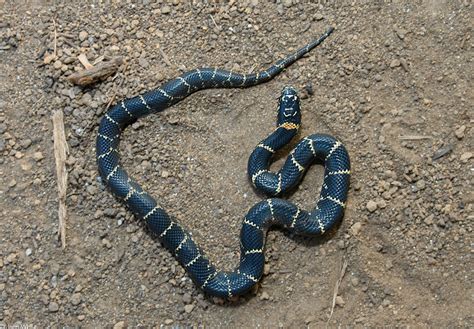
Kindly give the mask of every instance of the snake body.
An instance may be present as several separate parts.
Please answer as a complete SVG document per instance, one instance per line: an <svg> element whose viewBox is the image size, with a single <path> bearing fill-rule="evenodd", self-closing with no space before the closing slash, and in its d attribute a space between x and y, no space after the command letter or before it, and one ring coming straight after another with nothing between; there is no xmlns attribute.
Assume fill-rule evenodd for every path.
<svg viewBox="0 0 474 329"><path fill-rule="evenodd" d="M293 88L285 88L280 96L279 111L276 130L256 147L248 162L248 172L254 187L274 197L289 190L298 183L307 167L316 159L325 162L325 177L319 200L314 210L308 212L285 200L278 198L271 198L258 203L250 209L243 221L240 237L240 263L234 272L218 271L193 240L191 235L162 208L121 166L118 152L120 136L125 127L139 118L154 113L160 112L199 90L210 88L244 88L267 82L319 44L333 32L331 27L322 36L261 72L245 75L223 70L206 68L192 70L166 83L159 88L120 102L112 107L101 120L96 145L97 161L101 178L115 196L122 200L135 215L145 221L150 230L157 235L162 243L176 258L196 284L211 296L230 297L244 293L257 283L262 276L264 264L264 249L266 230L276 223L298 234L319 235L330 229L342 216L348 192L350 167L347 151L340 142L328 135L316 134L304 138L291 153L282 169L276 173L270 172L268 168L273 154L291 140L300 126L301 118L299 98Z"/></svg>

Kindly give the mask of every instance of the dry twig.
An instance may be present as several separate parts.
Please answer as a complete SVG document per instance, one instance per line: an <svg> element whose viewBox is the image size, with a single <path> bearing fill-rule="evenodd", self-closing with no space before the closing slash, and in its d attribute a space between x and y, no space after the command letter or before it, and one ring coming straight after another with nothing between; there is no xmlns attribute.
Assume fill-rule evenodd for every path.
<svg viewBox="0 0 474 329"><path fill-rule="evenodd" d="M332 317L336 303L336 297L337 297L340 285L341 284L345 274L347 266L347 261L344 256L343 259L343 261L341 267L340 273L338 281L337 281L334 289L333 296L332 304L330 313L327 323L328 325Z"/></svg>
<svg viewBox="0 0 474 329"><path fill-rule="evenodd" d="M166 54L164 52L160 47L159 49L160 53L162 56L164 61L169 67L173 67L173 65Z"/></svg>
<svg viewBox="0 0 474 329"><path fill-rule="evenodd" d="M83 86L92 84L100 80L102 80L108 77L118 70L118 69L123 62L123 60L120 56L115 58L109 61L105 61L84 70L71 74L67 79L72 83Z"/></svg>
<svg viewBox="0 0 474 329"><path fill-rule="evenodd" d="M55 110L52 115L53 127L54 152L56 163L57 182L58 190L59 210L58 208L59 226L58 234L61 241L62 248L66 248L66 221L67 217L66 202L67 176L66 165L66 159L68 151L68 146L66 140L64 128L63 114L62 110Z"/></svg>
<svg viewBox="0 0 474 329"><path fill-rule="evenodd" d="M57 33L56 22L54 18L53 19L54 35L53 52L54 59L55 58L57 58Z"/></svg>
<svg viewBox="0 0 474 329"><path fill-rule="evenodd" d="M403 136L399 136L399 139L402 140L421 140L429 139L433 138L429 136L411 135L405 135Z"/></svg>

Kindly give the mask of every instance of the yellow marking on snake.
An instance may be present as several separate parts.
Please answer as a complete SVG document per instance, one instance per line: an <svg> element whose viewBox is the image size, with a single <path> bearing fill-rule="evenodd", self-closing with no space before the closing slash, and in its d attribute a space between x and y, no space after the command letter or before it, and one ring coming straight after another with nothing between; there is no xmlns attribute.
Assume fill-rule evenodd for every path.
<svg viewBox="0 0 474 329"><path fill-rule="evenodd" d="M224 276L227 282L228 297L231 298L232 296L231 290L230 281L226 273L223 273Z"/></svg>
<svg viewBox="0 0 474 329"><path fill-rule="evenodd" d="M237 273L242 275L254 282L256 283L259 281L256 278L249 274L242 272L239 270L237 270Z"/></svg>
<svg viewBox="0 0 474 329"><path fill-rule="evenodd" d="M330 172L326 175L349 175L351 173L350 170L340 170L338 171Z"/></svg>
<svg viewBox="0 0 474 329"><path fill-rule="evenodd" d="M278 126L277 128L283 128L289 130L298 129L299 127L299 125L291 122L284 122L284 123Z"/></svg>
<svg viewBox="0 0 474 329"><path fill-rule="evenodd" d="M245 251L245 255L252 254L254 254L263 253L263 249L253 249Z"/></svg>
<svg viewBox="0 0 474 329"><path fill-rule="evenodd" d="M345 203L340 200L336 198L330 197L332 196L327 196L327 200L328 199L339 205L344 208L345 207Z"/></svg>
<svg viewBox="0 0 474 329"><path fill-rule="evenodd" d="M266 170L260 170L253 175L252 176L252 181L254 185L255 183L255 182L258 176L266 172L269 172Z"/></svg>
<svg viewBox="0 0 474 329"><path fill-rule="evenodd" d="M146 102L143 96L141 95L139 95L139 97L141 101L145 106L147 109L147 110L151 111L152 110L151 108Z"/></svg>
<svg viewBox="0 0 474 329"><path fill-rule="evenodd" d="M108 151L98 156L98 159L101 159L109 155L113 152L116 151L114 152L119 152L114 148L110 147Z"/></svg>
<svg viewBox="0 0 474 329"><path fill-rule="evenodd" d="M217 271L212 273L206 278L206 279L201 287L201 289L205 289L204 288L208 283L211 280L215 277L216 277L218 273Z"/></svg>
<svg viewBox="0 0 474 329"><path fill-rule="evenodd" d="M119 165L116 165L113 169L106 177L106 178L107 183L114 174L115 174L119 167Z"/></svg>
<svg viewBox="0 0 474 329"><path fill-rule="evenodd" d="M297 210L295 214L292 218L292 222L290 226L291 228L295 228L294 227L296 223L296 221L299 215L301 210L299 209L301 208L297 208Z"/></svg>
<svg viewBox="0 0 474 329"><path fill-rule="evenodd" d="M326 233L325 232L325 228L320 218L319 217L317 218L318 224L322 234Z"/></svg>
<svg viewBox="0 0 474 329"><path fill-rule="evenodd" d="M153 214L156 210L160 209L160 208L158 205L156 206L143 217L144 220L148 220L146 219Z"/></svg>
<svg viewBox="0 0 474 329"><path fill-rule="evenodd" d="M244 219L243 223L251 226L255 228L260 229L260 227L254 223L249 221L247 218L244 218Z"/></svg>
<svg viewBox="0 0 474 329"><path fill-rule="evenodd" d="M161 233L159 237L161 238L165 236L172 227L175 224L173 223L175 222L171 221L168 227Z"/></svg>
<svg viewBox="0 0 474 329"><path fill-rule="evenodd" d="M339 141L336 141L334 145L332 147L325 160L327 161L332 154L342 145Z"/></svg>
<svg viewBox="0 0 474 329"><path fill-rule="evenodd" d="M109 121L115 124L119 127L120 127L119 123L108 115L108 112L105 116Z"/></svg>
<svg viewBox="0 0 474 329"><path fill-rule="evenodd" d="M276 192L277 194L281 192L282 177L282 173L280 172L278 175L278 184L276 190Z"/></svg>
<svg viewBox="0 0 474 329"><path fill-rule="evenodd" d="M264 149L272 153L275 153L275 150L271 148L272 147L266 145L262 143L261 143L256 146Z"/></svg>
<svg viewBox="0 0 474 329"><path fill-rule="evenodd" d="M173 97L163 90L164 89L158 88L157 91L161 92L164 96L171 100L173 99Z"/></svg>
<svg viewBox="0 0 474 329"><path fill-rule="evenodd" d="M175 253L181 249L184 243L186 243L186 242L188 238L189 237L185 234L184 238L183 239L179 244L175 250Z"/></svg>
<svg viewBox="0 0 474 329"><path fill-rule="evenodd" d="M194 264L201 256L201 255L199 252L198 255L189 262L186 265L185 263L185 267L188 267Z"/></svg>
<svg viewBox="0 0 474 329"><path fill-rule="evenodd" d="M217 72L217 68L214 68L213 73L212 77L211 75L211 80L213 80L214 79Z"/></svg>
<svg viewBox="0 0 474 329"><path fill-rule="evenodd" d="M291 155L291 160L293 164L297 167L299 171L303 171L305 168L299 163L297 163L299 162L295 159L294 154L293 152Z"/></svg>
<svg viewBox="0 0 474 329"><path fill-rule="evenodd" d="M316 157L316 152L314 148L313 141L310 139L306 137L304 138L307 142L308 141L309 146L314 157L315 155Z"/></svg>
<svg viewBox="0 0 474 329"><path fill-rule="evenodd" d="M272 201L271 199L267 199L267 203L269 206L272 217L274 217L274 213Z"/></svg>
<svg viewBox="0 0 474 329"><path fill-rule="evenodd" d="M124 101L122 101L121 104L121 106L127 114L131 117L133 117L133 116L126 106L125 105Z"/></svg>

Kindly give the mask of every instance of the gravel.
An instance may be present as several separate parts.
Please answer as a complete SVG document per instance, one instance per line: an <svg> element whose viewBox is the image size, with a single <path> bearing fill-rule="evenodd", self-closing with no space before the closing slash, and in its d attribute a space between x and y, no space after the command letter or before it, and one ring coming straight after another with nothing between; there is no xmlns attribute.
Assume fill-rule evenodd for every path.
<svg viewBox="0 0 474 329"><path fill-rule="evenodd" d="M395 327L473 327L469 288L473 279L469 258L472 253L473 186L472 86L472 41L469 35L472 7L469 2L432 5L413 3L341 3L337 5L297 1L232 1L212 4L174 0L99 4L79 3L30 6L9 1L0 11L0 66L2 74L0 93L0 232L0 326L21 323L44 327L74 326L111 328L206 325L212 327L346 326L377 327L382 323ZM166 210L189 230L211 260L224 270L233 270L239 259L239 231L244 214L263 197L253 192L245 173L247 158L257 143L274 129L276 98L283 86L292 85L302 91L303 124L300 138L316 132L333 134L348 147L353 168L350 193L343 222L323 238L298 237L283 230L269 231L263 280L248 295L227 300L206 296L198 289L174 259L132 214L108 192L99 178L95 158L95 141L98 123L109 105L153 88L187 70L202 66L216 67L242 72L255 72L318 35L330 25L336 25L335 33L323 44L271 82L245 90L212 90L200 92L162 113L137 120L124 134L120 149L123 165ZM50 111L63 108L68 146L67 247L62 249L57 239L57 191ZM91 63L121 55L126 62L113 76L85 89L70 84L65 78L83 68L77 57L84 53ZM313 208L324 173L322 166L314 166L288 199L306 209ZM343 259L349 264L336 297L337 306L328 324L328 318ZM286 154L277 155L276 170Z"/></svg>

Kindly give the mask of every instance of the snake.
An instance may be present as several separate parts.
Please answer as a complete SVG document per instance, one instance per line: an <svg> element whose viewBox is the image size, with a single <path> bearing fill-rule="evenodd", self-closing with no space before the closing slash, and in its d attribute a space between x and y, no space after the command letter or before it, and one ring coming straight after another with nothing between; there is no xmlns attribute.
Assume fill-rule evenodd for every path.
<svg viewBox="0 0 474 329"><path fill-rule="evenodd" d="M250 74L241 74L216 68L204 68L191 70L165 83L161 87L121 101L109 108L100 120L96 144L96 157L101 181L105 184L115 197L122 201L133 214L141 220L175 258L198 287L210 296L229 298L246 293L259 282L263 274L265 261L264 252L266 233L271 226L280 226L298 235L317 236L328 231L342 218L348 194L350 171L350 162L348 152L339 140L324 134L314 134L303 138L289 154L282 168L277 172L270 171L269 167L274 159L274 154L290 142L297 133L301 123L300 98L293 87L285 87L279 98L277 127L268 137L261 141L250 155L247 168L249 179L255 188L269 196L252 207L244 217L240 234L240 261L234 271L219 271L193 239L192 235L131 177L120 164L119 149L120 136L124 128L144 116L160 112L200 90L212 88L246 88L269 81L321 43L334 31L332 27L318 38L262 71ZM310 165L317 162L325 165L325 173L319 198L314 209L307 211L279 196L295 188Z"/></svg>

